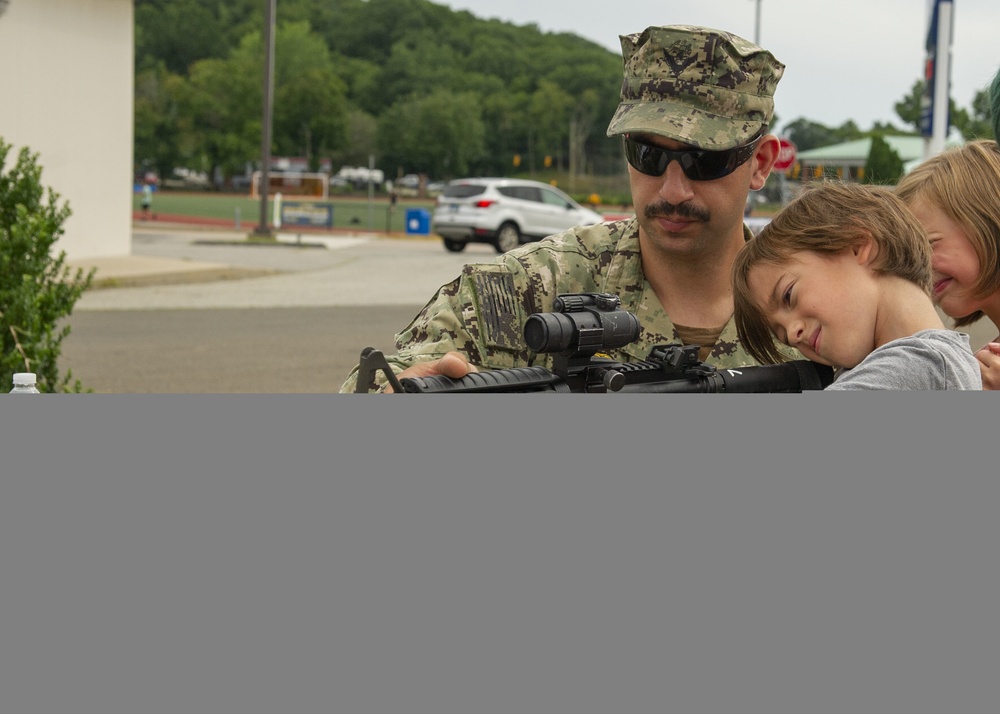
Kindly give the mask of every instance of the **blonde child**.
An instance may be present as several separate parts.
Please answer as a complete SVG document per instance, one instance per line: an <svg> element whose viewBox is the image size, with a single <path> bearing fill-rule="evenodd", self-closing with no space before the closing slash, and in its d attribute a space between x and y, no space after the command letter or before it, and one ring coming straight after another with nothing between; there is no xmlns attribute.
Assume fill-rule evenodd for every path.
<svg viewBox="0 0 1000 714"><path fill-rule="evenodd" d="M995 141L982 140L944 151L917 166L898 183L896 193L911 209L928 233L933 251L933 297L944 313L954 319L955 328L968 326L985 316L1000 327L1000 148ZM985 389L1000 390L1000 334L976 352Z"/></svg>
<svg viewBox="0 0 1000 714"><path fill-rule="evenodd" d="M840 369L829 390L908 390L981 389L980 373L966 334L945 329L931 299L931 250L925 231L891 189L848 183L825 182L808 186L800 196L785 206L759 234L743 246L733 266L735 319L738 336L752 356L767 364L783 361L773 338L798 350L804 357Z"/></svg>

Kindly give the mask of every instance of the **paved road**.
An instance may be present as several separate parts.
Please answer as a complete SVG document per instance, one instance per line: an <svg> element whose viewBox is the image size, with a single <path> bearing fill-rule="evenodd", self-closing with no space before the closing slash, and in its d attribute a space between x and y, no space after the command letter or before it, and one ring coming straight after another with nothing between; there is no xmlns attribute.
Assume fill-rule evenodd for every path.
<svg viewBox="0 0 1000 714"><path fill-rule="evenodd" d="M390 350L394 333L402 329L439 286L457 276L466 261L492 259L497 254L488 246L471 246L462 254L447 253L438 241L413 238L353 237L327 239L325 247L233 245L243 235L193 232L136 231L133 241L133 254L217 264L231 268L228 279L209 282L98 289L86 292L70 317L71 333L64 342L60 368L97 393L315 393L336 392L366 345Z"/></svg>
<svg viewBox="0 0 1000 714"><path fill-rule="evenodd" d="M100 393L327 393L336 392L366 345L391 350L393 334L408 323L420 306L254 308L81 311L71 315L72 332L64 343L61 370L71 369L84 386Z"/></svg>
<svg viewBox="0 0 1000 714"><path fill-rule="evenodd" d="M87 292L76 305L77 310L195 309L397 305L422 305L439 285L456 277L465 261L492 259L497 255L490 246L474 245L459 254L447 252L438 240L368 236L302 239L315 242L301 246L280 244L260 245L246 243L244 234L136 231L133 238L132 254L223 265L244 270L249 277L243 279L93 290ZM258 275L262 271L276 271L271 275Z"/></svg>

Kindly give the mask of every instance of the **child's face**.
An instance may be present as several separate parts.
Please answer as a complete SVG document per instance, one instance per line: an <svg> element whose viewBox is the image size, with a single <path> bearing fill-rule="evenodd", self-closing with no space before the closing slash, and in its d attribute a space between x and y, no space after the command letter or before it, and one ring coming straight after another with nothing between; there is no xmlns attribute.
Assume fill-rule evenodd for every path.
<svg viewBox="0 0 1000 714"><path fill-rule="evenodd" d="M980 262L971 243L962 229L938 207L926 201L917 201L910 205L911 210L928 233L933 251L932 263L934 284L933 295L935 301L947 315L953 318L960 318L980 310L982 301L973 295L973 287L980 274Z"/></svg>
<svg viewBox="0 0 1000 714"><path fill-rule="evenodd" d="M772 331L780 341L795 348L806 358L826 365L849 368L854 367L876 347L875 328L877 296L875 279L871 272L851 250L829 256L809 251L796 253L783 265L761 264L751 269L748 279L754 303L760 307Z"/></svg>

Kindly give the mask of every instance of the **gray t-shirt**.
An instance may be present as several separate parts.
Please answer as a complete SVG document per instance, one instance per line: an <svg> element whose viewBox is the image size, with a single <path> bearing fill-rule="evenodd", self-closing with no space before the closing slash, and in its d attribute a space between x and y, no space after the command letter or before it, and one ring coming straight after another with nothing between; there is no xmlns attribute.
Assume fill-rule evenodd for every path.
<svg viewBox="0 0 1000 714"><path fill-rule="evenodd" d="M982 382L979 364L972 351L968 334L951 330L931 329L921 331L911 336L891 341L877 348L855 367L842 372L825 390L982 390Z"/></svg>

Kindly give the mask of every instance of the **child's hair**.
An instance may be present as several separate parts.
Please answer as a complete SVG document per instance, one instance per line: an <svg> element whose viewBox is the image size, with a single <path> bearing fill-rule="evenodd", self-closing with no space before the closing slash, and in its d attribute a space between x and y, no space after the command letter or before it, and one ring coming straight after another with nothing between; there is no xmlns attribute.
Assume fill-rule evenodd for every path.
<svg viewBox="0 0 1000 714"><path fill-rule="evenodd" d="M752 269L762 264L782 266L797 252L808 251L829 256L849 250L871 239L873 246L871 267L877 274L895 276L914 282L930 296L932 287L931 251L926 232L906 206L889 188L845 182L825 181L806 185L801 194L781 209L767 225L741 248L732 269L736 327L740 341L751 355L762 363L777 363L786 359L779 350L762 308L753 301L748 278Z"/></svg>
<svg viewBox="0 0 1000 714"><path fill-rule="evenodd" d="M994 140L980 140L945 150L918 165L900 180L895 193L909 205L919 202L925 202L939 209L961 228L980 260L980 274L973 287L976 297L985 297L1000 289L1000 148ZM954 325L960 327L971 325L984 315L978 311L973 314L954 319Z"/></svg>

